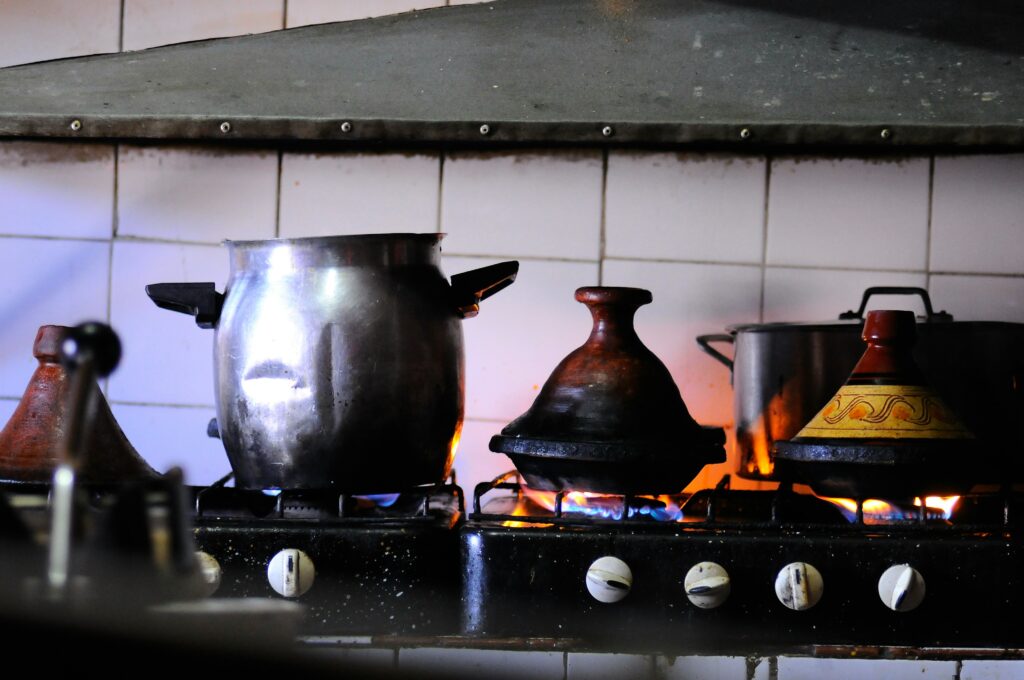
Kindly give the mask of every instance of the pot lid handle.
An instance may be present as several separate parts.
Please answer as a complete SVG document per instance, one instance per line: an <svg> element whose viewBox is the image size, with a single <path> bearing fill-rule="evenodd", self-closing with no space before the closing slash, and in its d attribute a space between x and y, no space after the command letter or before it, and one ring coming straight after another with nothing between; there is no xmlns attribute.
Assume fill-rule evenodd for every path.
<svg viewBox="0 0 1024 680"><path fill-rule="evenodd" d="M953 322L953 316L944 311L934 312L929 294L925 289L917 287L887 286L878 287L870 287L865 290L859 307L856 311L852 310L844 312L839 315L840 320L858 319L863 321L865 311L870 297L874 295L915 295L922 299L927 322Z"/></svg>
<svg viewBox="0 0 1024 680"><path fill-rule="evenodd" d="M150 284L145 287L146 293L158 307L194 316L197 324L200 328L210 329L216 327L224 300L224 294L217 292L213 282L203 282L201 283L166 283Z"/></svg>

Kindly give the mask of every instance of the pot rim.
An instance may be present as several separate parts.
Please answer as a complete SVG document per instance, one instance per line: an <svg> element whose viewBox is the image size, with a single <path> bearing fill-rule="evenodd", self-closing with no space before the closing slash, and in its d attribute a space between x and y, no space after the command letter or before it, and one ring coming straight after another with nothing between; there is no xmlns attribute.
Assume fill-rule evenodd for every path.
<svg viewBox="0 0 1024 680"><path fill-rule="evenodd" d="M810 332L849 332L863 328L863 319L849 319L847 320L796 322L743 323L726 326L726 332L733 335L740 333L763 333L793 331ZM948 331L955 330L998 328L1003 329L1024 329L1024 323L993 320L977 320L949 321L929 320L922 316L917 316L917 324L919 329L923 328Z"/></svg>
<svg viewBox="0 0 1024 680"><path fill-rule="evenodd" d="M220 244L230 248L258 248L270 246L287 245L301 246L340 245L353 243L380 242L392 243L399 242L419 242L429 245L438 244L447 234L443 232L417 233L408 232L380 233L320 236L253 240L237 240L225 239Z"/></svg>

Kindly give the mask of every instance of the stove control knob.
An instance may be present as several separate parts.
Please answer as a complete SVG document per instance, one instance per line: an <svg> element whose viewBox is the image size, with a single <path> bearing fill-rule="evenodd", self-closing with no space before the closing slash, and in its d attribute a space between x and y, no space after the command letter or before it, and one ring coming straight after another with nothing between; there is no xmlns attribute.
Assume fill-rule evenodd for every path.
<svg viewBox="0 0 1024 680"><path fill-rule="evenodd" d="M614 603L622 600L628 595L633 583L633 576L630 567L621 559L611 556L604 556L594 561L588 569L585 580L586 586L590 594L597 600L603 603Z"/></svg>
<svg viewBox="0 0 1024 680"><path fill-rule="evenodd" d="M903 612L912 610L919 606L925 597L925 583L921 574L908 564L892 565L883 573L878 582L878 593L885 606L894 611Z"/></svg>
<svg viewBox="0 0 1024 680"><path fill-rule="evenodd" d="M280 595L289 598L299 597L304 594L312 587L315 577L315 568L312 561L306 553L297 549L284 549L277 553L270 561L267 571L267 575L270 586Z"/></svg>
<svg viewBox="0 0 1024 680"><path fill-rule="evenodd" d="M823 594L823 580L821 574L813 565L802 562L795 562L787 565L778 573L775 583L776 595L781 603L792 610L801 611L809 609L817 604Z"/></svg>
<svg viewBox="0 0 1024 680"><path fill-rule="evenodd" d="M713 562L700 562L692 567L687 573L684 579L684 586L688 599L699 608L706 609L716 608L722 605L730 595L731 587L729 573L720 565Z"/></svg>
<svg viewBox="0 0 1024 680"><path fill-rule="evenodd" d="M197 551L195 553L203 585L203 589L202 594L207 597L213 595L220 586L222 574L222 569L218 561L211 555L203 551Z"/></svg>

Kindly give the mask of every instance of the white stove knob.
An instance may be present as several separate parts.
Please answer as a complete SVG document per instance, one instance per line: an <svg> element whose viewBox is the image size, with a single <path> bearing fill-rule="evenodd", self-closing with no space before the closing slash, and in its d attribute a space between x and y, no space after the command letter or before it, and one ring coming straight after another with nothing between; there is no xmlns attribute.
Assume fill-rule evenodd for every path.
<svg viewBox="0 0 1024 680"><path fill-rule="evenodd" d="M802 562L795 562L787 565L778 573L775 583L776 595L781 603L792 610L801 611L809 609L817 604L823 594L823 580L821 574L813 565Z"/></svg>
<svg viewBox="0 0 1024 680"><path fill-rule="evenodd" d="M919 606L925 597L925 582L921 574L908 564L892 565L883 573L878 582L878 593L885 606L894 611L903 612L912 610Z"/></svg>
<svg viewBox="0 0 1024 680"><path fill-rule="evenodd" d="M603 603L614 603L622 600L628 595L633 583L633 576L630 567L621 559L611 556L604 556L594 561L588 569L585 579L586 586L590 594L597 600Z"/></svg>
<svg viewBox="0 0 1024 680"><path fill-rule="evenodd" d="M197 551L195 553L200 573L204 586L202 594L207 597L214 594L217 590L221 582L222 574L222 569L217 560L211 555L203 551Z"/></svg>
<svg viewBox="0 0 1024 680"><path fill-rule="evenodd" d="M700 562L692 567L687 573L684 579L684 586L688 599L696 606L703 609L711 609L721 606L729 596L731 591L731 584L729 574L721 565L713 562Z"/></svg>
<svg viewBox="0 0 1024 680"><path fill-rule="evenodd" d="M280 595L290 598L298 597L304 594L312 587L315 577L315 568L312 561L306 553L297 549L284 549L276 554L270 561L267 570L267 575L270 586Z"/></svg>

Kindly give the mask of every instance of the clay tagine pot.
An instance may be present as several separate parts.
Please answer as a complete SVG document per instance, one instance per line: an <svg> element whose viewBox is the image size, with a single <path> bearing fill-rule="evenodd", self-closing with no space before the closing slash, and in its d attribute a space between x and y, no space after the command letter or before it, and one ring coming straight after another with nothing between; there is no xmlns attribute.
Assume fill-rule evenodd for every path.
<svg viewBox="0 0 1024 680"><path fill-rule="evenodd" d="M916 337L916 322L912 311L878 310L868 313L861 336L868 346L848 379L838 392L792 440L776 443L777 461L780 478L809 483L818 494L856 498L906 498L928 494L957 493L969 490L974 479L969 472L984 469L985 461L977 459L975 437L949 408L941 396L928 385L911 355Z"/></svg>
<svg viewBox="0 0 1024 680"><path fill-rule="evenodd" d="M576 299L589 307L594 323L588 341L563 359L546 382L531 408L491 439L490 450L508 455L531 488L550 490L584 490L608 493L679 493L706 464L725 461L724 432L719 428L703 428L691 417L667 368L638 338L632 322L637 308L652 301L651 292L637 288L586 287L576 290Z"/></svg>
<svg viewBox="0 0 1024 680"><path fill-rule="evenodd" d="M69 388L68 374L59 362L60 347L69 329L63 326L47 325L39 328L32 352L39 363L18 406L0 434L0 481L48 484L59 459L65 428L65 419ZM90 484L111 484L156 477L157 473L143 460L128 441L116 422L98 385L94 383L95 412L92 421L85 424L89 429L85 453L79 463L79 479Z"/></svg>

